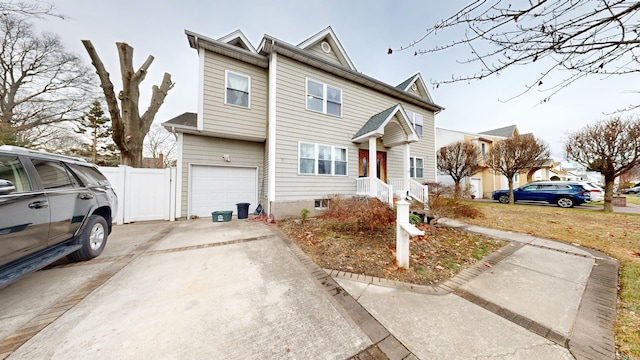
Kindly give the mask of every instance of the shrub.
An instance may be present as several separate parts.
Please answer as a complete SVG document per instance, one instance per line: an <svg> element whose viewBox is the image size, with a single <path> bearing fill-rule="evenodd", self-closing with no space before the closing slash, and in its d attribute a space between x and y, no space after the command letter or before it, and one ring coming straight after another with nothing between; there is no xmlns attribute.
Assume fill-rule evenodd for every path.
<svg viewBox="0 0 640 360"><path fill-rule="evenodd" d="M308 209L304 208L303 208L300 213L302 223L305 223L310 212Z"/></svg>
<svg viewBox="0 0 640 360"><path fill-rule="evenodd" d="M454 189L453 185L445 185L438 183L429 183L429 210L436 219L444 217L459 218L475 218L480 217L483 215L480 211L473 207L468 205L459 199L454 198Z"/></svg>
<svg viewBox="0 0 640 360"><path fill-rule="evenodd" d="M387 229L389 225L395 224L395 215L393 209L386 204L375 198L364 198L360 197L346 198L339 196L335 196L331 199L329 207L322 216L323 219L340 223L340 227L347 231L358 231Z"/></svg>
<svg viewBox="0 0 640 360"><path fill-rule="evenodd" d="M422 223L423 222L421 217L420 216L416 214L410 213L409 216L409 222L414 225L417 225Z"/></svg>

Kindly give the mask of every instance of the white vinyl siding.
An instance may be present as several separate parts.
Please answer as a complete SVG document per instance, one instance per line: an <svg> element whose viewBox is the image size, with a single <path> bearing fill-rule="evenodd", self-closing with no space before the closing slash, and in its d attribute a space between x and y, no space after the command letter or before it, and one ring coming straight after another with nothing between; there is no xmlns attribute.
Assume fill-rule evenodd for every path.
<svg viewBox="0 0 640 360"><path fill-rule="evenodd" d="M251 80L250 76L226 70L225 75L226 79L225 104L237 106L246 108L250 108L250 100Z"/></svg>
<svg viewBox="0 0 640 360"><path fill-rule="evenodd" d="M214 136L253 141L265 141L267 135L266 131L267 125L267 69L248 64L206 51L204 58L204 72L202 109L203 113L203 131ZM244 75L250 78L250 95L249 102L250 108L239 106L230 106L226 104L227 90L227 72Z"/></svg>
<svg viewBox="0 0 640 360"><path fill-rule="evenodd" d="M345 176L347 173L348 160L347 162L347 148L311 143L299 142L299 174L304 175L326 175Z"/></svg>
<svg viewBox="0 0 640 360"><path fill-rule="evenodd" d="M307 78L306 83L307 89L306 93L307 103L307 110L310 110L336 116L342 116L342 90L333 86L328 85L319 81Z"/></svg>
<svg viewBox="0 0 640 360"><path fill-rule="evenodd" d="M278 58L277 101L277 147L275 175L276 183L276 201L295 201L321 198L333 194L352 196L356 190L358 148L366 148L366 144L355 144L351 140L354 135L366 122L371 116L399 103L399 100L341 78L296 62L289 58L282 56ZM299 176L299 140L308 139L310 143L330 144L347 148L347 176ZM342 118L326 115L313 111L305 111L306 102L306 82L308 78L340 88L343 96ZM435 132L433 112L401 102L404 107L422 115L424 120L423 135L418 142L411 144L410 155L424 158L424 181L435 181ZM402 178L403 147L387 148L387 178ZM379 142L379 150L385 150Z"/></svg>

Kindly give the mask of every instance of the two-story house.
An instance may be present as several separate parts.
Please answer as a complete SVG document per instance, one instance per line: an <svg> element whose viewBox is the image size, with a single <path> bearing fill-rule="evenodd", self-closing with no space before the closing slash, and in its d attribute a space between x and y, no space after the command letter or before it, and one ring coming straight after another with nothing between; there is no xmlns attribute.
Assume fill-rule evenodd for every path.
<svg viewBox="0 0 640 360"><path fill-rule="evenodd" d="M472 194L477 198L490 198L493 191L508 188L508 181L506 177L500 174L494 173L491 169L484 165L482 158L489 152L494 142L515 136L520 135L516 125L503 127L478 133L474 133L438 128L436 129L437 149L458 141L467 141L475 143L480 150L480 160L481 170L467 179L463 179L463 186L469 186ZM550 158L543 166L525 170L515 176L514 181L514 187L520 186L533 181L544 180L549 180L554 174L552 171L555 163ZM453 181L448 175L438 174L437 181L443 183L449 183Z"/></svg>
<svg viewBox="0 0 640 360"><path fill-rule="evenodd" d="M422 183L436 179L434 115L443 109L434 103L420 74L413 75L396 87L358 72L330 26L295 46L266 34L256 49L239 30L215 40L186 30L188 43L199 55L199 103L197 113L186 113L162 124L178 134L178 196L181 217L209 216L212 211L235 209L235 203L248 202L252 213L260 203L266 213L279 217L298 216L304 207L314 214L327 206L327 199L335 194L344 196L369 195L391 203L393 194L408 193L424 201L427 193Z"/></svg>

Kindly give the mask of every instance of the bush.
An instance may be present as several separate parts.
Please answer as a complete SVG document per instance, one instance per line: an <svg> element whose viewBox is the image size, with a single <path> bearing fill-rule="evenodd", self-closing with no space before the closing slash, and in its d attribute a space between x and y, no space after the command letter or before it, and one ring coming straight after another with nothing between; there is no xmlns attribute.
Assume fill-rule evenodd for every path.
<svg viewBox="0 0 640 360"><path fill-rule="evenodd" d="M344 198L340 196L334 196L329 203L329 207L322 216L323 219L340 223L341 230L346 231L369 231L385 229L395 223L395 214L392 208L378 199L374 198L364 198L358 197L348 198Z"/></svg>
<svg viewBox="0 0 640 360"><path fill-rule="evenodd" d="M409 220L410 224L417 225L423 223L423 222L422 218L418 215L413 213L410 213L409 216Z"/></svg>
<svg viewBox="0 0 640 360"><path fill-rule="evenodd" d="M428 183L429 189L429 209L435 218L449 217L454 218L476 218L484 215L477 209L468 205L459 199L454 199L454 192L455 190L453 185L443 185L439 183Z"/></svg>

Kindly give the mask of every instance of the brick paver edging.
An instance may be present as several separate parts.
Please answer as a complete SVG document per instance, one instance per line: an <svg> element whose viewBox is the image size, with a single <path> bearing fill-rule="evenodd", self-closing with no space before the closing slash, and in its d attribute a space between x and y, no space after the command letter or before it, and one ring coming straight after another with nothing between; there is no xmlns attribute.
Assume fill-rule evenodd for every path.
<svg viewBox="0 0 640 360"><path fill-rule="evenodd" d="M410 360L417 359L402 343L381 324L328 274L321 268L303 251L278 228L273 228L274 232L279 233L281 240L285 243L300 262L323 288L330 294L332 298L340 307L343 313L350 317L353 322L369 337L374 344L351 357L350 360L360 360L369 359L382 360L386 359L399 360Z"/></svg>

